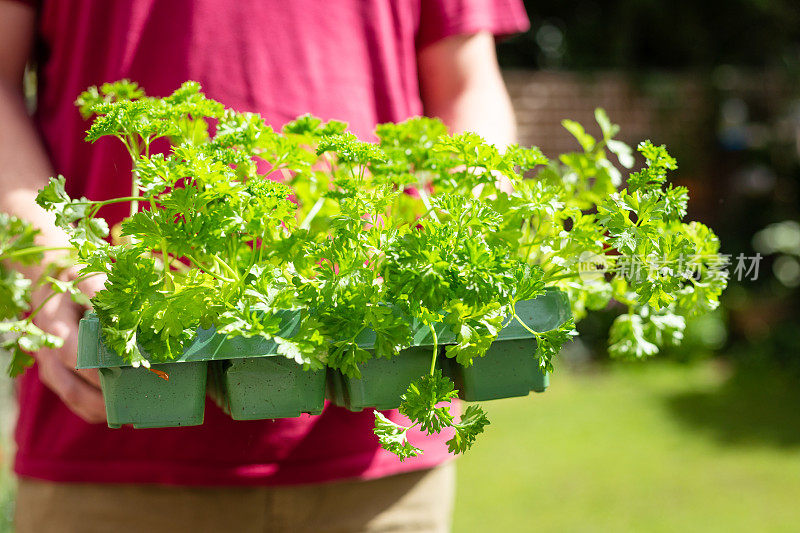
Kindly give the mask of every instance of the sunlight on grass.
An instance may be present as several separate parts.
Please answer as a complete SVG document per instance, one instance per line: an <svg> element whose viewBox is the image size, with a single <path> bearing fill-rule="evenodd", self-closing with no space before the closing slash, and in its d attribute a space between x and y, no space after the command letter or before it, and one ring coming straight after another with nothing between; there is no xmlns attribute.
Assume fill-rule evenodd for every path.
<svg viewBox="0 0 800 533"><path fill-rule="evenodd" d="M800 395L795 385L769 374L729 376L712 362L691 366L652 362L644 365L618 365L608 372L588 374L558 373L551 381L551 389L543 395L484 403L492 423L486 434L460 462L455 531L663 531L700 530L705 531L796 530L800 520Z"/></svg>

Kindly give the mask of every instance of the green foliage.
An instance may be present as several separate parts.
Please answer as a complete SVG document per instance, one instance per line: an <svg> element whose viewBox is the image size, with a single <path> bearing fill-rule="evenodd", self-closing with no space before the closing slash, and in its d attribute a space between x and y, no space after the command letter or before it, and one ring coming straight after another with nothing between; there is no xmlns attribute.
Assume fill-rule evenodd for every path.
<svg viewBox="0 0 800 533"><path fill-rule="evenodd" d="M542 266L548 285L554 283L568 292L576 320L580 320L590 309L601 309L614 301L627 308L627 312L618 318L610 332L609 351L613 357L642 358L658 353L661 346L680 342L687 318L715 309L728 280L716 236L703 224L682 221L687 209L688 190L667 184L667 173L678 165L665 148L646 141L639 145L638 151L646 166L630 175L624 184L607 158L609 152L617 156L621 166L632 166L631 150L612 137L619 131L601 109L595 113L604 138L595 140L577 123L565 121L565 126L577 139L583 151L561 155L559 164L551 164L539 173L542 181L531 180L531 186L522 192L529 205L522 212L530 213L530 231L523 230L521 250Z"/></svg>
<svg viewBox="0 0 800 533"><path fill-rule="evenodd" d="M403 396L403 403L400 412L419 426L421 430L427 433L439 433L443 428L451 426L453 418L447 407L438 405L442 403L447 403L458 395L451 380L442 376L441 370L437 370L433 375L422 377L410 384L407 391Z"/></svg>
<svg viewBox="0 0 800 533"><path fill-rule="evenodd" d="M513 146L503 152L471 132L450 136L440 121L422 118L377 126L378 143L361 142L340 123L304 115L276 132L256 114L234 112L203 96L195 82L187 82L166 98L150 98L134 83L124 81L88 90L77 101L84 115L96 115L86 137L90 141L112 136L125 144L133 163L131 196L99 201L69 198L63 177L53 178L36 199L40 206L56 214L56 224L68 233L83 277L103 273L108 281L92 300L106 344L135 366L169 361L181 354L199 327L214 327L222 334L275 340L280 354L310 369L329 367L359 378L359 366L372 357L391 358L412 344L412 322L433 327L442 322L456 337L445 353L463 366L484 355L506 322L517 318L515 303L534 298L553 285L569 292L578 320L587 309L601 308L613 299L629 307L611 330L611 354L627 357L651 356L662 344L678 342L687 316L713 309L726 280L717 267L719 242L706 226L684 222L687 191L665 185L667 172L676 165L665 149L646 142L638 147L647 164L621 189L621 174L606 156L615 153L626 167L633 161L630 148L612 138L619 130L600 109L596 114L604 137L594 140L578 123L564 122L584 150L549 163L538 149ZM446 406L457 394L451 381L435 369L436 345L431 372L410 384L400 410L425 433L453 429L450 450L459 453L469 448L488 421L478 406L470 406L458 422ZM57 343L26 320L14 322L28 307L30 282L0 264L0 291L8 297L4 313L21 353ZM32 229L6 216L0 229L0 262L26 250L26 261L36 260ZM575 332L571 319L549 331L534 331L540 368L552 372L552 359ZM404 458L420 453L406 438L408 429L376 413L376 432L383 446ZM129 203L132 209L108 243L109 228L97 211L112 203ZM299 325L291 337L280 333L285 310L300 311ZM74 283L48 278L54 291L81 299ZM584 276L585 254L609 268L601 276ZM358 338L367 328L376 334L373 352L359 346ZM166 153L150 154L150 143L163 136L171 143ZM647 274L633 277L622 269L625 260L636 262ZM530 170L539 170L534 180L522 177ZM20 355L13 372L28 361ZM512 191L501 190L499 180L511 185ZM212 134L205 119L216 119ZM684 261L695 250L703 256Z"/></svg>
<svg viewBox="0 0 800 533"><path fill-rule="evenodd" d="M38 230L18 217L0 213L0 347L11 354L7 373L14 378L23 373L26 368L33 364L32 354L44 348L56 348L62 346L63 340L44 331L34 324L33 320L38 310L31 312L30 299L34 283L19 271L13 268L12 264L28 266L41 262L45 249L36 245L35 240ZM45 274L40 283L49 283L53 291L53 295L68 292L77 300L82 297L73 282L65 282Z"/></svg>
<svg viewBox="0 0 800 533"><path fill-rule="evenodd" d="M448 449L451 453L463 453L471 447L479 434L483 432L484 427L490 423L485 412L477 405L473 404L468 406L459 423L453 425L454 431L454 435L451 439L447 441Z"/></svg>
<svg viewBox="0 0 800 533"><path fill-rule="evenodd" d="M565 322L554 329L543 332L535 332L535 337L537 341L537 353L539 357L540 367L543 372L551 373L553 370L552 360L558 353L564 344L576 335L574 319L570 319Z"/></svg>
<svg viewBox="0 0 800 533"><path fill-rule="evenodd" d="M422 377L410 384L408 389L402 397L403 401L399 411L411 421L410 427L392 422L375 410L376 423L374 432L384 448L396 454L401 460L418 455L422 451L408 442L407 434L410 429L417 427L427 434L439 433L446 428L453 428L454 436L447 442L450 453L463 453L471 447L477 437L489 423L485 413L478 405L470 405L457 423L447 405L458 393L450 379L443 377L441 371L437 371L431 375Z"/></svg>
<svg viewBox="0 0 800 533"><path fill-rule="evenodd" d="M408 458L417 456L421 454L422 450L410 444L407 438L407 434L410 428L393 422L380 412L374 411L375 420L374 433L378 438L382 448L394 454L402 461Z"/></svg>
<svg viewBox="0 0 800 533"><path fill-rule="evenodd" d="M6 258L17 255L16 261L21 264L29 265L41 260L42 256L39 250L32 253L19 253L28 251L35 246L34 240L39 231L34 228L28 223L16 217L8 215L4 213L0 213L0 258Z"/></svg>

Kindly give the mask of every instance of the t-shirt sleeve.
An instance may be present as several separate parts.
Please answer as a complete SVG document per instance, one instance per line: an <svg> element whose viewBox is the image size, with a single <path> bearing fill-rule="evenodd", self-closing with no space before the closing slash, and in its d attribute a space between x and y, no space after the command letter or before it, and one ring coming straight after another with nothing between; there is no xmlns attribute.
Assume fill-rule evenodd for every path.
<svg viewBox="0 0 800 533"><path fill-rule="evenodd" d="M420 0L420 16L417 37L417 48L419 49L449 36L489 31L498 38L525 31L529 28L528 18L521 0Z"/></svg>
<svg viewBox="0 0 800 533"><path fill-rule="evenodd" d="M35 8L38 8L41 0L6 0L4 1L9 1L12 3L25 4Z"/></svg>

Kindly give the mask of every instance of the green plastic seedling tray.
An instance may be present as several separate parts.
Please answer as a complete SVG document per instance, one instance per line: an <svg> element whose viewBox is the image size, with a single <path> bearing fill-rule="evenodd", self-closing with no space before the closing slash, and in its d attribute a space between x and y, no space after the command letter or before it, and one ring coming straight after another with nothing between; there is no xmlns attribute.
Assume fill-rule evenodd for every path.
<svg viewBox="0 0 800 533"><path fill-rule="evenodd" d="M533 355L536 350L536 341L531 339L495 342L483 357L474 359L472 366L464 367L450 358L447 362L448 374L454 382L460 398L466 401L483 401L513 397L526 396L531 392L543 392L549 387L549 376L541 371L537 360Z"/></svg>
<svg viewBox="0 0 800 533"><path fill-rule="evenodd" d="M325 372L305 370L295 362L277 354L276 342L258 337L227 338L211 330L199 330L196 340L175 361L152 366L170 376L168 381L143 368L134 368L102 343L98 318L89 315L80 322L78 368L99 368L110 428L130 424L138 428L202 425L207 378L210 374L212 397L236 420L294 417L304 413L316 414L322 411L327 380L328 396L334 403L355 411L367 408L396 409L409 383L429 370L433 346L432 333L426 326L412 322L415 346L390 359L374 358L361 365L362 379L348 378L333 370ZM444 370L455 382L464 400L475 401L526 395L531 391L543 391L548 385L547 375L540 374L535 356L536 344L531 334L515 321L507 321L495 342L484 357L475 359L471 367L464 367L452 360L439 361ZM557 327L570 317L569 304L564 293L551 290L536 299L517 303L517 313L529 327L537 331L546 331ZM299 325L300 313L285 311L279 336L290 339ZM455 343L455 336L443 323L435 326L439 346ZM365 331L356 340L363 349L372 350L375 342L375 332Z"/></svg>
<svg viewBox="0 0 800 533"><path fill-rule="evenodd" d="M101 386L104 394L108 426L115 429L130 423L136 428L153 428L201 425L204 420L206 377L207 362L193 362L184 364L175 363L152 365L152 368L166 373L169 377L168 381L143 368L119 367L99 368Z"/></svg>

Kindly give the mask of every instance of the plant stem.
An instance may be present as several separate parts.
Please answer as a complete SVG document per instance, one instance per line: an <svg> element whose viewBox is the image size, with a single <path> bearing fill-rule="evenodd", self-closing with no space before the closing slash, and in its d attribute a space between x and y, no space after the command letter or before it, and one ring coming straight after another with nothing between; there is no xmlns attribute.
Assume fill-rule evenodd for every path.
<svg viewBox="0 0 800 533"><path fill-rule="evenodd" d="M92 272L88 273L82 274L76 277L73 281L76 285L87 279L98 276L102 273L100 272Z"/></svg>
<svg viewBox="0 0 800 533"><path fill-rule="evenodd" d="M274 163L272 167L260 178L263 179L267 179L273 172L279 171L286 179L287 175L282 171L287 170L283 163L286 157L277 159Z"/></svg>
<svg viewBox="0 0 800 533"><path fill-rule="evenodd" d="M547 279L546 281L547 283L564 279L574 278L575 277L579 277L580 275L579 273L573 272L574 273L563 274L559 276L555 276Z"/></svg>
<svg viewBox="0 0 800 533"><path fill-rule="evenodd" d="M238 272L239 270L238 255L239 257L239 243L235 235L231 234L229 237L228 248L229 246L228 262L232 267L234 271Z"/></svg>
<svg viewBox="0 0 800 533"><path fill-rule="evenodd" d="M74 248L70 246L35 246L6 253L7 254L0 255L0 261L28 255L36 254L48 251L69 250L73 250Z"/></svg>
<svg viewBox="0 0 800 533"><path fill-rule="evenodd" d="M320 197L313 206L300 225L300 229L309 229L311 223L323 206L325 201L325 197Z"/></svg>
<svg viewBox="0 0 800 533"><path fill-rule="evenodd" d="M101 274L101 272L90 272L88 273L84 273L77 276L73 281L74 283L78 283L85 280L86 279L97 276Z"/></svg>
<svg viewBox="0 0 800 533"><path fill-rule="evenodd" d="M256 251L253 249L251 252L251 260L248 267L246 272L237 280L231 288L227 295L228 298L231 295L235 294L239 291L243 284L245 279L254 265L256 260ZM256 242L253 242L254 247Z"/></svg>
<svg viewBox="0 0 800 533"><path fill-rule="evenodd" d="M216 279L229 283L234 282L235 280L227 278L219 274L214 273L210 267L191 255L187 254L186 257L190 259L196 266L205 272L211 275Z"/></svg>
<svg viewBox="0 0 800 533"><path fill-rule="evenodd" d="M27 319L28 323L32 323L34 318L51 299L61 293L52 292L28 315Z"/></svg>
<svg viewBox="0 0 800 533"><path fill-rule="evenodd" d="M235 271L222 259L215 255L210 255L211 258L216 262L218 266L220 266L226 270L233 278L233 279L238 281L239 277Z"/></svg>
<svg viewBox="0 0 800 533"><path fill-rule="evenodd" d="M119 197L107 200L101 201L93 201L89 200L85 201L76 201L70 202L74 205L79 204L93 204L100 207L111 204L116 203L136 201L142 198L131 196L129 197Z"/></svg>
<svg viewBox="0 0 800 533"><path fill-rule="evenodd" d="M161 244L162 262L164 266L164 289L168 291L175 287L174 285L171 273L171 259L167 251L167 239L162 237ZM150 196L149 201L151 211L155 211L157 207L154 199Z"/></svg>
<svg viewBox="0 0 800 533"><path fill-rule="evenodd" d="M430 375L434 376L435 366L438 356L438 340L436 331L432 324L428 324L430 329L432 333L433 341L433 355L431 364Z"/></svg>
<svg viewBox="0 0 800 533"><path fill-rule="evenodd" d="M137 177L137 162L141 153L141 149L137 140L130 132L127 132L130 140L129 151L132 161L132 176L131 197L136 198L131 201L129 214L132 216L138 211L138 202L140 197L139 184Z"/></svg>
<svg viewBox="0 0 800 533"><path fill-rule="evenodd" d="M514 317L519 323L525 329L530 333L536 337L537 339L540 337L540 333L533 330L514 312Z"/></svg>
<svg viewBox="0 0 800 533"><path fill-rule="evenodd" d="M420 184L418 191L420 198L433 219L435 221L440 224L440 222L436 213L433 207L431 206L429 197L424 189L424 185Z"/></svg>

